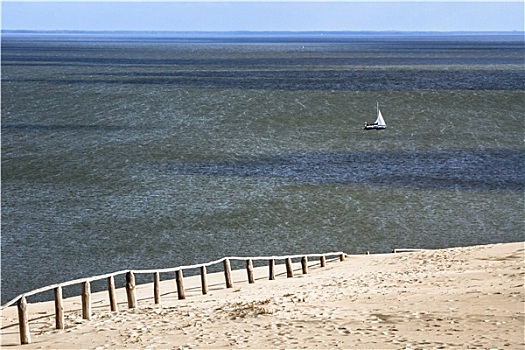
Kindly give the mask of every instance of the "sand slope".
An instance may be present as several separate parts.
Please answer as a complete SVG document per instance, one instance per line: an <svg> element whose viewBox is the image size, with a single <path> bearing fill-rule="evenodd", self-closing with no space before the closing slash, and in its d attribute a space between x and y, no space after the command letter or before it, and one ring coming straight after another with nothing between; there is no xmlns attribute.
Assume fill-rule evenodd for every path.
<svg viewBox="0 0 525 350"><path fill-rule="evenodd" d="M298 265L294 278L286 278L283 265L278 265L276 281L269 281L266 267L255 268L256 278L255 284L247 284L245 271L234 271L234 288L225 289L222 274L209 275L210 293L201 296L199 276L185 278L187 300L177 300L174 280L162 282L162 299L160 305L153 305L151 284L138 287L138 308L130 310L123 304L119 304L120 312L112 314L105 305L106 293L93 295L93 316L91 321L81 320L80 298L66 299L65 308L78 310L66 313L66 330L54 330L53 303L30 304L32 344L20 347L15 307L2 311L2 347L32 349L119 349L130 348L153 349L174 349L195 348L202 349L235 348L270 349L295 348L321 349L334 348L357 349L398 349L475 348L524 349L524 294L525 262L524 242L396 254L349 256L344 262L332 261L321 269L317 261L310 261L309 274L303 275ZM123 291L119 290L119 301L126 301Z"/></svg>

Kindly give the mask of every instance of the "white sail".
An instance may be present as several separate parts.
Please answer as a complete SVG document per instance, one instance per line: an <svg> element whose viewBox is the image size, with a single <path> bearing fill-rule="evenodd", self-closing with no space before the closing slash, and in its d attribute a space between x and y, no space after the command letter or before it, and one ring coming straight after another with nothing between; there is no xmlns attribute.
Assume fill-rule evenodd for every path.
<svg viewBox="0 0 525 350"><path fill-rule="evenodd" d="M377 116L376 121L372 124L371 125L366 122L365 123L364 129L367 130L382 130L386 128L386 124L384 120L380 110L379 111L379 107L378 102L376 106L377 110Z"/></svg>
<svg viewBox="0 0 525 350"><path fill-rule="evenodd" d="M378 126L386 127L386 124L384 120L380 110L378 108L378 113L377 118L375 122Z"/></svg>

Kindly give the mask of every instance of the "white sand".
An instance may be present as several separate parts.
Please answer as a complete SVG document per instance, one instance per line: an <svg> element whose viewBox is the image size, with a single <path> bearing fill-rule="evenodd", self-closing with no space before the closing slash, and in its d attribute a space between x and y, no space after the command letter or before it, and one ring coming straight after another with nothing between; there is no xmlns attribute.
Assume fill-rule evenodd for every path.
<svg viewBox="0 0 525 350"><path fill-rule="evenodd" d="M119 312L109 312L106 292L93 294L93 315L91 321L81 320L80 297L65 300L66 313L66 330L54 330L54 304L50 302L29 304L31 343L20 347L16 308L12 307L2 310L2 348L47 349L181 349L192 348L207 349L230 348L272 349L295 348L322 349L334 348L355 349L468 349L524 349L524 289L525 267L524 242L395 254L349 256L344 262L330 261L324 269L319 267L318 261L310 261L309 274L303 275L298 264L294 278L286 278L284 265L277 265L277 279L269 282L267 267L255 269L255 284L247 284L246 270L233 271L234 287L226 290L223 273L209 275L210 294L202 296L199 276L185 278L186 300L177 300L175 280L163 281L160 289L163 294L160 305L153 305L151 284L137 287L138 305L137 309L127 310L125 292L118 290Z"/></svg>

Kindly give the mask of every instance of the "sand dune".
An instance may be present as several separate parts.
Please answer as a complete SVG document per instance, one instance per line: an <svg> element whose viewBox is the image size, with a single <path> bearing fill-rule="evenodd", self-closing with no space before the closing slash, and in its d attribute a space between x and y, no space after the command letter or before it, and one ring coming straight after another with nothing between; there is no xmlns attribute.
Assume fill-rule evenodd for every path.
<svg viewBox="0 0 525 350"><path fill-rule="evenodd" d="M222 273L209 275L210 292L201 296L199 276L185 278L186 300L178 300L174 280L161 281L162 300L160 305L153 304L151 284L137 287L138 305L137 309L128 309L124 302L126 298L123 290L118 290L119 312L109 312L106 293L94 293L93 298L93 315L91 320L82 320L79 297L66 299L64 303L66 312L66 330L54 330L54 307L52 302L30 304L31 344L19 346L16 308L11 307L2 311L2 347L32 349L207 349L230 348L273 349L293 348L324 349L333 348L356 349L467 349L524 349L524 294L525 262L524 242L393 254L349 256L345 261L331 261L322 269L317 261L309 261L309 274L302 274L298 265L293 278L286 278L284 265L277 265L277 279L269 281L267 267L255 268L255 284L247 284L246 271L233 271L234 287L226 290Z"/></svg>

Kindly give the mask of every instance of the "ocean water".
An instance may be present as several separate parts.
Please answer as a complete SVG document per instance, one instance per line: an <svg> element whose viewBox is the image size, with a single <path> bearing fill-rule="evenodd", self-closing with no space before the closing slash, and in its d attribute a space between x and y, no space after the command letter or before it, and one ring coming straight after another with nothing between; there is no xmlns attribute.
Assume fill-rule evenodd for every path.
<svg viewBox="0 0 525 350"><path fill-rule="evenodd" d="M259 256L344 251L351 254L388 252L393 248L438 248L524 240L525 151L524 146L525 77L523 36L505 35L309 35L218 36L2 34L2 159L1 282L3 303L24 292L54 283L126 269L161 268L205 262L226 256ZM374 122L377 102L388 126L384 131L362 131L364 121ZM64 293L78 294L80 288L70 287ZM53 297L45 294L29 301Z"/></svg>

